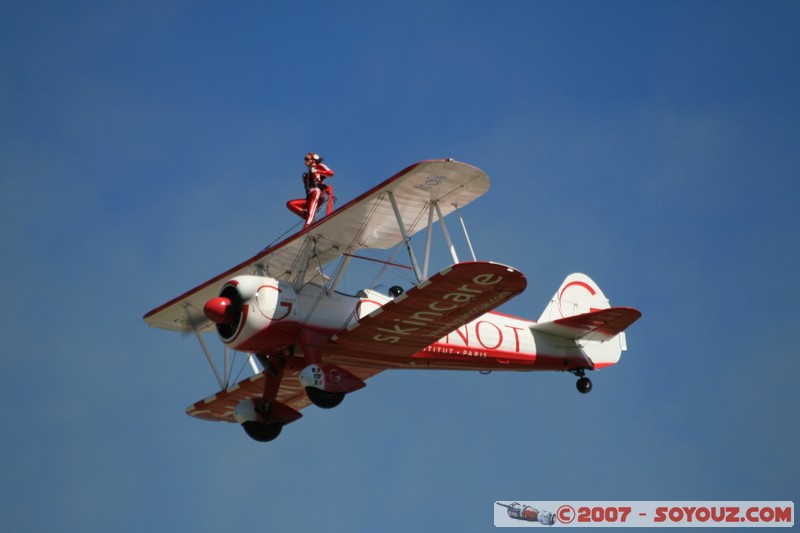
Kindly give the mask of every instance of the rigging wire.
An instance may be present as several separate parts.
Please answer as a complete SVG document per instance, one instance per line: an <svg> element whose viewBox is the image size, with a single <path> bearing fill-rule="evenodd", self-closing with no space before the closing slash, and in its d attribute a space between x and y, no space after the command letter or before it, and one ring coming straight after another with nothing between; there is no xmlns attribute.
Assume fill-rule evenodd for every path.
<svg viewBox="0 0 800 533"><path fill-rule="evenodd" d="M382 201L385 195L381 194L373 204L356 232L354 232L353 237L344 252L351 253L355 247L358 240L367 226L371 221L374 215ZM322 287L309 311L301 322L301 327L305 326L323 298L327 293L325 287ZM333 275L331 279L335 279L344 264L345 256L341 254L341 259L338 263ZM320 274L324 277L321 262L318 257L319 269ZM313 241L313 246L316 248L317 241ZM298 255L297 262L301 259Z"/></svg>
<svg viewBox="0 0 800 533"><path fill-rule="evenodd" d="M278 237L271 242L267 245L266 245L262 251L270 248L274 245L282 240L285 236L291 232L294 232L296 228L300 225L302 221L295 224L288 229Z"/></svg>
<svg viewBox="0 0 800 533"><path fill-rule="evenodd" d="M417 225L420 221L428 206L426 203L419 212L408 229L408 233L412 234ZM384 264L376 276L370 284L368 289L374 289L380 279L385 273L388 268L389 264ZM400 245L404 243L402 241L396 245L395 244L394 250L390 255L387 261L389 262L393 262L395 256L401 248ZM400 275L414 286L418 282L415 278L413 280L404 273Z"/></svg>

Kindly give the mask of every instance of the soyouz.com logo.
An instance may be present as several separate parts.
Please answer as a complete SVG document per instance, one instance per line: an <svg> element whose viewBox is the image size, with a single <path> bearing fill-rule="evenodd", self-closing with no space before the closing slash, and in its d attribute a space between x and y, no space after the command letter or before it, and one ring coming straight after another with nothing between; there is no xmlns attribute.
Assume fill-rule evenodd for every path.
<svg viewBox="0 0 800 533"><path fill-rule="evenodd" d="M621 501L617 502L599 501L582 501L566 502L562 501L508 502L496 501L494 507L494 526L499 527L540 527L545 526L568 527L792 527L794 523L794 503L790 501Z"/></svg>

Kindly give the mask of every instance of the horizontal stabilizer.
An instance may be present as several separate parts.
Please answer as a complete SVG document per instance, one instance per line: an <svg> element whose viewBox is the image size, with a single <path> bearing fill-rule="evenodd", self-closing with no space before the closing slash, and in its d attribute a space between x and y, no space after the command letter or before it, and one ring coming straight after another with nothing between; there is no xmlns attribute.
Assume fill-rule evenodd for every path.
<svg viewBox="0 0 800 533"><path fill-rule="evenodd" d="M610 340L619 334L641 317L641 312L633 308L627 307L612 307L532 325L530 329L536 331L574 340L603 341Z"/></svg>

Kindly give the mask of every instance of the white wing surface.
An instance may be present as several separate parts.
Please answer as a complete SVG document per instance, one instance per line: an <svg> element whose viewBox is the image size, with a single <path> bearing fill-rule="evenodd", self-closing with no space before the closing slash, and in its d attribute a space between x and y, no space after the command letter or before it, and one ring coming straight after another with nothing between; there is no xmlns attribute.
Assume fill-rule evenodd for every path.
<svg viewBox="0 0 800 533"><path fill-rule="evenodd" d="M261 274L280 279L295 279L301 272L306 283L320 274L317 268L335 260L343 254L366 248L388 249L402 241L403 237L390 197L394 198L398 214L409 236L426 227L425 216L432 201L437 203L443 217L483 195L489 189L490 181L484 172L470 165L450 160L432 160L414 164L317 222L251 258L146 314L143 319L149 326L176 331L191 331L193 327L202 330L212 328L202 311L204 303L217 295L223 284L232 277L245 274Z"/></svg>

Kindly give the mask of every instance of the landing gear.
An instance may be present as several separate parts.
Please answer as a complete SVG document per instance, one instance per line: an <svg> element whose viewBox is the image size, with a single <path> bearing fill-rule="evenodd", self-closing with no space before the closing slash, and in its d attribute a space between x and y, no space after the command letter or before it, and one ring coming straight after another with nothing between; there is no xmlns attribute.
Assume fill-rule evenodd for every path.
<svg viewBox="0 0 800 533"><path fill-rule="evenodd" d="M269 442L277 438L282 431L283 426L293 422L303 416L298 411L277 400L278 391L283 377L286 363L282 357L259 357L265 367L264 378L264 388L261 397L253 397L242 400L235 407L233 413L234 418L242 427L248 436L259 442Z"/></svg>
<svg viewBox="0 0 800 533"><path fill-rule="evenodd" d="M305 390L308 397L315 406L325 409L330 409L339 405L343 400L345 396L345 392L329 392L313 387L306 387Z"/></svg>
<svg viewBox="0 0 800 533"><path fill-rule="evenodd" d="M580 377L576 383L577 390L582 394L586 394L592 390L592 383L590 379L586 377Z"/></svg>
<svg viewBox="0 0 800 533"><path fill-rule="evenodd" d="M576 383L576 387L578 391L582 394L586 394L591 391L593 386L591 380L585 376L585 368L577 368L569 371L579 378Z"/></svg>
<svg viewBox="0 0 800 533"><path fill-rule="evenodd" d="M265 423L254 421L248 421L243 423L242 422L242 427L249 437L259 442L269 442L278 437L282 430L283 425L277 422L269 423Z"/></svg>
<svg viewBox="0 0 800 533"><path fill-rule="evenodd" d="M343 400L346 394L364 387L365 383L349 371L336 365L324 363L312 363L305 367L298 375L299 382L303 386L310 401L319 408L330 409L339 405Z"/></svg>

